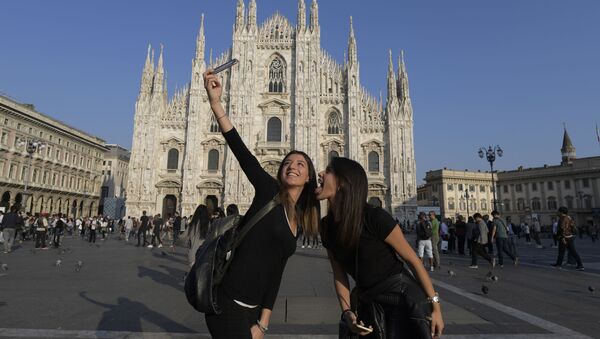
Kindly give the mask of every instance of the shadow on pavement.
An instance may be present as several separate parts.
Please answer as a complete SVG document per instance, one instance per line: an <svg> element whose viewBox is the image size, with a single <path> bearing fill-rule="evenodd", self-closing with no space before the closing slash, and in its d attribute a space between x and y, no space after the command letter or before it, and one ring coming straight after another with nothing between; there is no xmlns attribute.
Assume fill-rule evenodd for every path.
<svg viewBox="0 0 600 339"><path fill-rule="evenodd" d="M102 313L102 317L96 328L97 330L143 332L141 321L143 319L159 327L168 332L195 333L196 331L178 323L161 314L150 309L142 303L131 300L125 297L118 297L117 304L110 304L97 301L87 296L87 293L84 291L79 293L80 297L95 305L108 309Z"/></svg>
<svg viewBox="0 0 600 339"><path fill-rule="evenodd" d="M187 260L184 260L174 257L170 251L169 252L162 250L164 251L158 252L159 253L153 251L152 254L155 258L157 258L166 259L177 263L182 264L187 266Z"/></svg>
<svg viewBox="0 0 600 339"><path fill-rule="evenodd" d="M182 273L178 276L172 276L174 275L164 273L156 270L141 266L138 266L138 277L140 278L149 277L154 281L161 284L173 287L179 291L183 291L183 282L180 286L179 282L181 281L180 277L184 274Z"/></svg>

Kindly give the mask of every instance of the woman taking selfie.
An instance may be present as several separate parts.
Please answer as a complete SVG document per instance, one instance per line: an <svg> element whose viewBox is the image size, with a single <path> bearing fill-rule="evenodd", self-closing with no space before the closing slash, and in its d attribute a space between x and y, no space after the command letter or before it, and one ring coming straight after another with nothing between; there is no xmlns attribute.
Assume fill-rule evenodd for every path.
<svg viewBox="0 0 600 339"><path fill-rule="evenodd" d="M422 263L404 237L400 228L390 214L380 208L370 206L366 204L368 185L366 174L362 166L353 160L338 157L332 159L327 169L319 174L320 187L315 190L318 200L327 199L329 204L327 216L322 221L321 236L332 266L335 287L342 312L342 324L352 332L371 338L403 339L440 337L444 326L438 297L434 290L430 279ZM352 294L352 304L349 286L348 274L353 277L357 287ZM406 262L413 274L398 260L397 254Z"/></svg>
<svg viewBox="0 0 600 339"><path fill-rule="evenodd" d="M276 180L266 172L248 149L227 116L220 102L222 91L221 83L213 71L204 72L204 83L212 110L226 141L255 190L254 198L241 224L250 219L276 196L279 203L250 229L240 245L218 290L219 305L223 312L218 315L206 315L207 326L213 338L262 338L268 329L271 314L287 260L295 251L297 230L300 226L305 234L317 234L319 210L314 194L316 186L316 173L309 157L303 152L293 151L286 155L280 165Z"/></svg>

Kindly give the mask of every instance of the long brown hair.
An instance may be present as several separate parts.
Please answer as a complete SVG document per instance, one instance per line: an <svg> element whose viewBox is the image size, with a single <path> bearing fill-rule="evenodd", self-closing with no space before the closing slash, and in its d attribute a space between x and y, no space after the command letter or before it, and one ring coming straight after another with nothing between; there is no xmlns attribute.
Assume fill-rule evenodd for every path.
<svg viewBox="0 0 600 339"><path fill-rule="evenodd" d="M300 151L295 150L288 153L284 158L279 167L277 174L277 179L279 186L279 198L285 209L290 220L296 218L302 230L303 234L313 236L318 234L318 224L320 212L320 205L316 197L314 192L317 186L317 180L315 168L309 156L305 153ZM283 184L281 178L284 164L287 158L294 154L302 155L306 162L308 167L309 182L305 183L301 194L295 204L295 206L286 188Z"/></svg>
<svg viewBox="0 0 600 339"><path fill-rule="evenodd" d="M347 158L339 157L333 157L326 171L332 171L337 180L338 186L334 201L328 205L328 216L324 220L322 227L322 237L328 237L327 227L335 222L338 226L336 239L327 239L330 241L338 241L345 248L350 249L355 247L360 237L362 230L362 226L368 191L368 182L365 170L358 162Z"/></svg>

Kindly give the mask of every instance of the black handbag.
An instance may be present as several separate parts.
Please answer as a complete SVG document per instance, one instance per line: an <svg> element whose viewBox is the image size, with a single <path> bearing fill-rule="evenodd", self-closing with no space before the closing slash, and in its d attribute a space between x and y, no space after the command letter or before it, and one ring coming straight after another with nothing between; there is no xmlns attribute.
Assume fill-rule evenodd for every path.
<svg viewBox="0 0 600 339"><path fill-rule="evenodd" d="M220 314L221 310L218 305L217 294L217 289L226 273L236 249L253 226L276 206L279 202L276 195L269 203L262 208L247 222L241 225L241 218L225 218L217 223L211 225L207 239L197 250L194 264L186 277L184 290L189 304L193 306L197 311L207 314Z"/></svg>

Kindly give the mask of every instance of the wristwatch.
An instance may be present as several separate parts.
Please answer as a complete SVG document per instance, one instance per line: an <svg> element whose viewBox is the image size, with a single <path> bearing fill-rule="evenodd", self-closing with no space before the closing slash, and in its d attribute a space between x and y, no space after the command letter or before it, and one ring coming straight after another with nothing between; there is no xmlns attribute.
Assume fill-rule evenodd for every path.
<svg viewBox="0 0 600 339"><path fill-rule="evenodd" d="M440 298L438 293L436 291L434 295L434 296L428 298L427 300L431 303L438 303L439 305L440 301Z"/></svg>

